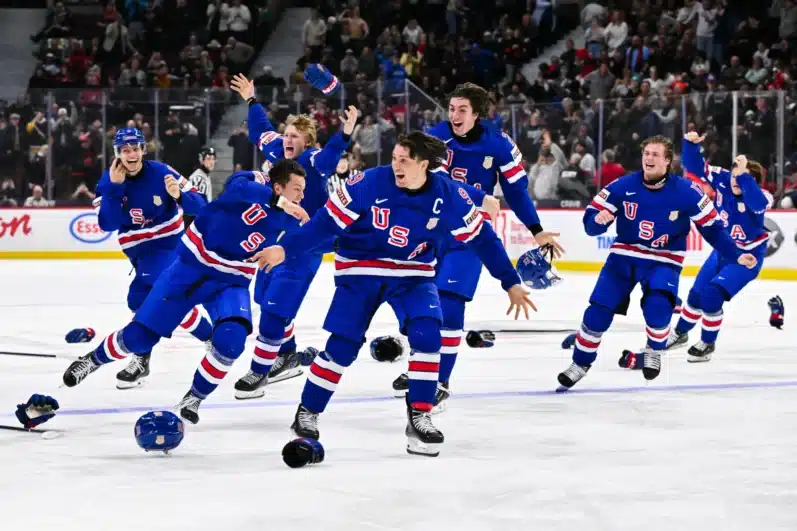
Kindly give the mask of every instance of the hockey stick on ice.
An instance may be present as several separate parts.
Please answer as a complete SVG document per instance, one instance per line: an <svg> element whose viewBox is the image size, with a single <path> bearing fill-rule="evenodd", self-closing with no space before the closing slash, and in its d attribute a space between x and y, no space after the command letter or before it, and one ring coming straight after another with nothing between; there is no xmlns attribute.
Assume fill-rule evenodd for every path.
<svg viewBox="0 0 797 531"><path fill-rule="evenodd" d="M52 431L50 430L46 430L37 428L33 428L29 429L23 427L6 425L0 425L0 430L4 430L24 432L43 433L47 431Z"/></svg>
<svg viewBox="0 0 797 531"><path fill-rule="evenodd" d="M4 351L0 351L0 356L9 356L28 357L43 358L60 359L64 359L72 361L76 361L79 359L77 356L73 356L57 354L52 354L36 353L24 352Z"/></svg>

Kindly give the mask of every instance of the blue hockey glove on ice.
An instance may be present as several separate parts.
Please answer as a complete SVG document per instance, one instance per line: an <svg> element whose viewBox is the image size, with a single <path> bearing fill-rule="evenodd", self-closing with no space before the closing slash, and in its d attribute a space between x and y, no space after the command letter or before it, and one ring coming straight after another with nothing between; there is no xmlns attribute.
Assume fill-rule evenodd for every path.
<svg viewBox="0 0 797 531"><path fill-rule="evenodd" d="M82 343L89 342L95 338L96 332L91 328L77 328L72 330L66 334L65 339L67 343Z"/></svg>
<svg viewBox="0 0 797 531"><path fill-rule="evenodd" d="M577 333L573 333L569 335L562 341L561 346L561 348L567 350L573 348L574 344L575 344Z"/></svg>
<svg viewBox="0 0 797 531"><path fill-rule="evenodd" d="M298 354L299 358L299 362L301 366L310 366L317 355L319 354L319 350L313 347L307 347L306 349L299 352Z"/></svg>
<svg viewBox="0 0 797 531"><path fill-rule="evenodd" d="M491 331L484 330L480 331L468 331L466 335L466 343L472 348L490 348L494 346L495 338L495 334Z"/></svg>
<svg viewBox="0 0 797 531"><path fill-rule="evenodd" d="M771 311L770 320L769 319L770 325L776 328L781 329L784 323L784 318L785 310L783 301L779 296L775 296L768 301L768 305Z"/></svg>
<svg viewBox="0 0 797 531"><path fill-rule="evenodd" d="M60 407L56 399L46 395L33 394L26 403L17 405L16 417L25 428L30 429L35 427L49 420L55 415L55 411Z"/></svg>
<svg viewBox="0 0 797 531"><path fill-rule="evenodd" d="M321 64L310 64L306 69L304 73L304 79L315 88L319 90L325 95L332 95L340 89L340 83L337 77L332 74Z"/></svg>

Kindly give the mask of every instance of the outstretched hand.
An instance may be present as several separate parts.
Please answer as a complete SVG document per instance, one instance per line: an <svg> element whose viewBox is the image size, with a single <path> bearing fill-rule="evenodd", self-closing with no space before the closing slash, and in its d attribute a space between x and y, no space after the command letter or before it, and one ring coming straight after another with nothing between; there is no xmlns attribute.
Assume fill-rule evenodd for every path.
<svg viewBox="0 0 797 531"><path fill-rule="evenodd" d="M242 74L236 74L230 82L231 88L240 95L243 100L246 101L255 96L255 90L254 83Z"/></svg>
<svg viewBox="0 0 797 531"><path fill-rule="evenodd" d="M515 313L514 319L517 320L522 309L527 320L529 319L529 308L536 312L537 309L530 297L528 291L519 284L516 284L507 291L510 301L510 305L506 313L508 316L514 309Z"/></svg>

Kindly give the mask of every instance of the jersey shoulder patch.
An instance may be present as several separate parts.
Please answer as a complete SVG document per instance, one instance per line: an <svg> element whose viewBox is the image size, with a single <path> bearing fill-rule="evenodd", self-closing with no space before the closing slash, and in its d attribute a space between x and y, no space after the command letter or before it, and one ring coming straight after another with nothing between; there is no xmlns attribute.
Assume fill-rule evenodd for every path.
<svg viewBox="0 0 797 531"><path fill-rule="evenodd" d="M268 131L260 135L258 142L258 147L262 149L265 146L270 144L277 139L281 138L281 136L278 132L274 131Z"/></svg>

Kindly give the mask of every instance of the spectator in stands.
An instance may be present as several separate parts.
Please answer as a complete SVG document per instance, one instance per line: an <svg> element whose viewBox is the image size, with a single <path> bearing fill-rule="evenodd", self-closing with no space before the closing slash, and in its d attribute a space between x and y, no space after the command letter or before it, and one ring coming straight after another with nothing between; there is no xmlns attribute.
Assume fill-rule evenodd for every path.
<svg viewBox="0 0 797 531"><path fill-rule="evenodd" d="M558 194L559 182L562 169L551 150L542 149L537 161L531 168L529 176L529 192L534 199L539 200L558 199Z"/></svg>
<svg viewBox="0 0 797 531"><path fill-rule="evenodd" d="M627 173L625 169L622 165L615 161L615 154L613 150L608 149L603 152L600 172L595 174L594 185L596 189L600 189L610 184L614 181Z"/></svg>
<svg viewBox="0 0 797 531"><path fill-rule="evenodd" d="M225 25L231 36L238 41L246 43L250 42L250 24L252 19L250 10L246 5L242 4L242 0L232 0L231 3L225 2L221 5L221 18L224 22L219 25Z"/></svg>
<svg viewBox="0 0 797 531"><path fill-rule="evenodd" d="M32 189L32 195L26 198L24 203L24 207L49 207L54 205L54 201L49 200L43 197L43 188L38 185L34 185Z"/></svg>
<svg viewBox="0 0 797 531"><path fill-rule="evenodd" d="M311 16L304 24L302 32L302 43L311 50L313 61L317 61L321 58L321 53L325 44L327 28L326 24L317 10L313 10Z"/></svg>
<svg viewBox="0 0 797 531"><path fill-rule="evenodd" d="M0 186L0 207L18 207L16 186L13 179L9 178L5 178Z"/></svg>
<svg viewBox="0 0 797 531"><path fill-rule="evenodd" d="M248 138L248 125L245 120L240 126L234 129L226 144L233 149L233 167L234 171L253 170L254 148Z"/></svg>
<svg viewBox="0 0 797 531"><path fill-rule="evenodd" d="M624 20L624 16L622 11L617 10L613 12L611 21L604 29L604 34L609 53L614 54L619 48L625 44L629 32L627 23Z"/></svg>

